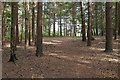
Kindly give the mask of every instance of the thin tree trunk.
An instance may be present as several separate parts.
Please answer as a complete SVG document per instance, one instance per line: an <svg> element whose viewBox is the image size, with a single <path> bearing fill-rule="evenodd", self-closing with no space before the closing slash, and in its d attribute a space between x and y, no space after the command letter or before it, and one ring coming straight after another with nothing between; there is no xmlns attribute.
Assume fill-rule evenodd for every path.
<svg viewBox="0 0 120 80"><path fill-rule="evenodd" d="M35 42L35 3L33 1L32 10L32 41Z"/></svg>
<svg viewBox="0 0 120 80"><path fill-rule="evenodd" d="M110 52L113 51L112 46L112 2L106 2L106 43L105 47L106 45L105 50L106 52Z"/></svg>
<svg viewBox="0 0 120 80"><path fill-rule="evenodd" d="M104 17L103 12L103 7L101 7L101 36L105 35L104 34L104 28L103 21Z"/></svg>
<svg viewBox="0 0 120 80"><path fill-rule="evenodd" d="M59 35L59 18L58 20L58 37Z"/></svg>
<svg viewBox="0 0 120 80"><path fill-rule="evenodd" d="M20 42L22 42L23 34L23 29L24 17L24 2L23 2L22 15L21 28L21 37Z"/></svg>
<svg viewBox="0 0 120 80"><path fill-rule="evenodd" d="M30 20L30 16L29 18L29 47L31 44L31 31ZM29 15L30 15L30 14L29 13Z"/></svg>
<svg viewBox="0 0 120 80"><path fill-rule="evenodd" d="M37 38L36 51L36 56L42 56L43 55L42 50L42 2L38 2L38 10L37 15L38 13L37 18Z"/></svg>
<svg viewBox="0 0 120 80"><path fill-rule="evenodd" d="M51 33L51 2L49 2L49 7L50 11L49 18L49 37Z"/></svg>
<svg viewBox="0 0 120 80"><path fill-rule="evenodd" d="M91 44L92 32L91 33L92 29L92 2L88 2L88 39L87 46L91 46Z"/></svg>
<svg viewBox="0 0 120 80"><path fill-rule="evenodd" d="M60 36L62 36L62 29L61 18L62 16L61 14L62 10L61 12L62 8L62 3L60 3Z"/></svg>
<svg viewBox="0 0 120 80"><path fill-rule="evenodd" d="M86 41L86 37L85 26L85 19L83 6L83 2L84 1L80 2L81 9L81 13L82 23L82 41Z"/></svg>
<svg viewBox="0 0 120 80"><path fill-rule="evenodd" d="M98 37L98 24L97 13L97 1L95 4L95 12L96 24L96 34Z"/></svg>
<svg viewBox="0 0 120 80"><path fill-rule="evenodd" d="M15 63L16 63L17 58L16 57L15 51L16 45L15 47L16 43L15 32L15 28L17 25L18 20L17 19L18 13L17 15L18 11L17 13L18 8L17 10L18 4L18 2L12 2L12 4L11 2L12 6L11 10L12 8L11 12L12 10L11 15L12 15L11 20L11 43L10 41L11 45L10 44L11 48L11 52L9 61L11 61Z"/></svg>
<svg viewBox="0 0 120 80"><path fill-rule="evenodd" d="M16 44L20 43L19 42L19 34L18 21L18 3L17 6L17 19L16 32Z"/></svg>
<svg viewBox="0 0 120 80"><path fill-rule="evenodd" d="M5 24L4 11L4 3L2 1L1 3L2 15L2 45L5 45Z"/></svg>
<svg viewBox="0 0 120 80"><path fill-rule="evenodd" d="M67 35L67 26L68 28L67 20L66 22L66 37Z"/></svg>
<svg viewBox="0 0 120 80"><path fill-rule="evenodd" d="M53 16L54 20L53 25L53 37L55 37L55 19L56 21L55 17L55 13L56 13L55 9L56 3L54 1L54 7Z"/></svg>
<svg viewBox="0 0 120 80"><path fill-rule="evenodd" d="M29 29L28 31L29 25L29 2L25 2L25 50L27 46L28 48L29 44Z"/></svg>
<svg viewBox="0 0 120 80"><path fill-rule="evenodd" d="M115 15L115 34L114 39L117 40L118 38L118 2L116 2Z"/></svg>
<svg viewBox="0 0 120 80"><path fill-rule="evenodd" d="M76 36L76 30L75 19L75 15L76 7L74 2L73 5L72 11L73 23L72 21L74 29L73 36Z"/></svg>

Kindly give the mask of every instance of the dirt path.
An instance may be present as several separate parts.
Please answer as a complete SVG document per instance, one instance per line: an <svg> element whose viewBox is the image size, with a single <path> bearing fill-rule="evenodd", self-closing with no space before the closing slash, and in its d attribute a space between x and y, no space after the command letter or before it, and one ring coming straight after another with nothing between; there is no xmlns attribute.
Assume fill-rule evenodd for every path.
<svg viewBox="0 0 120 80"><path fill-rule="evenodd" d="M118 42L116 41L115 40L113 45L114 49L114 52L110 53L105 53L104 50L105 45L105 41L103 37L96 37L96 40L92 42L92 46L88 48L86 42L83 42L79 39L72 38L68 37L66 37L58 38L60 37L52 38L53 37L49 38L45 37L43 40L43 50L44 56L42 57L36 57L35 54L35 47L33 46L29 47L25 52L24 47L24 46L25 45L21 44L16 48L18 48L16 52L18 58L17 65L14 64L10 62L6 62L9 60L10 50L8 43L3 49L3 69L2 74L4 78L47 78L93 78L100 77L98 78L109 77L117 77L118 79L118 55L119 57L118 52Z"/></svg>

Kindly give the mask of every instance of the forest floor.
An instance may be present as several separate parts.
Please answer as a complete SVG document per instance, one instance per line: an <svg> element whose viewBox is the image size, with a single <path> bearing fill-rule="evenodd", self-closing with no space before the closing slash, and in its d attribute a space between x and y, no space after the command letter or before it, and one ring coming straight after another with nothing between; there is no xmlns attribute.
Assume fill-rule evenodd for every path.
<svg viewBox="0 0 120 80"><path fill-rule="evenodd" d="M118 78L119 77L118 72L118 62L120 62L118 59L119 56L120 58L120 54L118 54L118 44L119 42L114 40L113 47L115 52L107 53L104 52L105 44L105 38L103 37L95 37L96 40L92 41L92 46L90 47L88 47L86 42L82 42L81 39L74 38L70 37L44 37L43 40L43 50L44 56L40 57L36 57L35 54L36 50L35 46L30 46L26 51L24 48L24 41L23 43L18 45L17 48L16 54L18 59L16 63L18 63L16 65L11 62L8 62L10 53L10 45L8 42L5 47L3 47L2 63L3 63L2 67L3 69L2 74L3 78L99 78L110 77L114 78L114 77Z"/></svg>

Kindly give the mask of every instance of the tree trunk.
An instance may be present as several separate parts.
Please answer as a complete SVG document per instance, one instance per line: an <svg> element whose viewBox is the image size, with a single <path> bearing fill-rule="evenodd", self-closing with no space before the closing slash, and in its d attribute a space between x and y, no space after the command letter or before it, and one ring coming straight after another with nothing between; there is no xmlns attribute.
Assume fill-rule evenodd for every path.
<svg viewBox="0 0 120 80"><path fill-rule="evenodd" d="M55 19L56 21L55 17L55 13L56 13L55 9L56 3L54 1L54 7L53 16L54 20L53 25L53 37L55 37Z"/></svg>
<svg viewBox="0 0 120 80"><path fill-rule="evenodd" d="M50 38L51 30L51 2L49 2L49 7L50 11L49 18L49 36Z"/></svg>
<svg viewBox="0 0 120 80"><path fill-rule="evenodd" d="M32 41L35 42L35 3L33 1L32 10Z"/></svg>
<svg viewBox="0 0 120 80"><path fill-rule="evenodd" d="M88 2L88 39L87 46L91 46L91 44L92 32L91 33L92 29L92 2Z"/></svg>
<svg viewBox="0 0 120 80"><path fill-rule="evenodd" d="M75 15L76 7L74 2L73 5L72 11L73 23L72 21L74 29L73 36L76 36L76 30L75 19Z"/></svg>
<svg viewBox="0 0 120 80"><path fill-rule="evenodd" d="M23 29L24 17L24 2L23 2L22 15L21 28L21 37L20 42L22 42L23 34Z"/></svg>
<svg viewBox="0 0 120 80"><path fill-rule="evenodd" d="M103 11L103 7L101 5L101 36L104 36L104 27L103 22L104 18Z"/></svg>
<svg viewBox="0 0 120 80"><path fill-rule="evenodd" d="M81 13L82 23L82 41L86 41L86 37L85 26L85 19L83 6L83 2L84 1L80 2L81 9Z"/></svg>
<svg viewBox="0 0 120 80"><path fill-rule="evenodd" d="M106 43L105 47L106 45L105 50L106 52L110 52L113 51L112 46L112 2L106 2Z"/></svg>
<svg viewBox="0 0 120 80"><path fill-rule="evenodd" d="M11 61L15 63L16 63L17 57L16 59L15 48L16 43L15 32L15 27L16 27L18 22L17 18L18 14L17 15L18 11L17 12L18 8L17 10L18 4L18 2L12 2L12 4L11 2L12 6L11 10L12 8L11 12L12 10L11 15L12 15L11 18L11 43L10 41L11 45L11 52L9 61Z"/></svg>
<svg viewBox="0 0 120 80"><path fill-rule="evenodd" d="M96 34L98 37L98 24L97 13L97 1L95 4L95 12L96 24Z"/></svg>
<svg viewBox="0 0 120 80"><path fill-rule="evenodd" d="M62 29L61 18L62 16L61 14L62 10L61 12L62 8L62 3L60 3L60 35L62 38Z"/></svg>
<svg viewBox="0 0 120 80"><path fill-rule="evenodd" d="M4 3L2 1L1 3L2 15L2 45L5 45L5 24L4 11Z"/></svg>
<svg viewBox="0 0 120 80"><path fill-rule="evenodd" d="M114 39L117 40L118 38L118 2L116 2L115 15L115 34Z"/></svg>
<svg viewBox="0 0 120 80"><path fill-rule="evenodd" d="M58 20L58 37L59 35L59 18Z"/></svg>
<svg viewBox="0 0 120 80"><path fill-rule="evenodd" d="M42 50L42 2L38 2L38 6L37 19L37 38L36 51L36 56L42 56L43 55Z"/></svg>
<svg viewBox="0 0 120 80"><path fill-rule="evenodd" d="M29 25L29 2L25 2L25 50L27 46L28 48L29 42L29 29L28 31Z"/></svg>
<svg viewBox="0 0 120 80"><path fill-rule="evenodd" d="M31 44L31 30L30 21L30 17L29 18L29 47ZM30 15L30 13L28 14Z"/></svg>

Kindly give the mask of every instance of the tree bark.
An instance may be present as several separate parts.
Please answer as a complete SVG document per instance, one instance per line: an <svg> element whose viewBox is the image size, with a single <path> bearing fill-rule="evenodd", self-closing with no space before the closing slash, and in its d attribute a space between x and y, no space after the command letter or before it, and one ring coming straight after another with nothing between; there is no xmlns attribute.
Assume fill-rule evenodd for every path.
<svg viewBox="0 0 120 80"><path fill-rule="evenodd" d="M27 46L28 48L29 44L29 29L28 31L29 25L29 2L25 2L25 50Z"/></svg>
<svg viewBox="0 0 120 80"><path fill-rule="evenodd" d="M2 15L2 45L5 45L5 24L4 11L4 3L2 1L1 3Z"/></svg>
<svg viewBox="0 0 120 80"><path fill-rule="evenodd" d="M91 33L92 29L92 2L88 2L88 39L87 46L91 46L91 44L92 32Z"/></svg>
<svg viewBox="0 0 120 80"><path fill-rule="evenodd" d="M112 2L106 2L106 40L105 51L108 52L112 52L113 51L112 46Z"/></svg>
<svg viewBox="0 0 120 80"><path fill-rule="evenodd" d="M11 52L9 61L12 62L16 63L17 58L16 57L15 51L16 45L15 47L16 43L15 32L15 28L17 25L18 20L17 19L18 14L16 13L18 13L17 9L18 11L17 6L18 8L18 2L12 2L12 4L11 2L12 6L11 10L12 8L11 12L12 10L11 15L11 43L10 41L11 45L10 44L11 48Z"/></svg>
<svg viewBox="0 0 120 80"><path fill-rule="evenodd" d="M104 19L103 8L102 6L101 8L101 36L104 36L104 27L103 23Z"/></svg>
<svg viewBox="0 0 120 80"><path fill-rule="evenodd" d="M83 6L83 2L84 1L80 2L81 9L81 13L82 23L82 41L86 41L86 37L85 26L85 19Z"/></svg>
<svg viewBox="0 0 120 80"><path fill-rule="evenodd" d="M37 15L38 13L37 18L37 38L36 51L36 56L42 56L43 55L42 50L42 2L38 2L38 10Z"/></svg>
<svg viewBox="0 0 120 80"><path fill-rule="evenodd" d="M32 10L32 41L35 42L35 3L33 1Z"/></svg>
<svg viewBox="0 0 120 80"><path fill-rule="evenodd" d="M118 2L116 2L115 15L115 34L114 39L117 40L118 38Z"/></svg>
<svg viewBox="0 0 120 80"><path fill-rule="evenodd" d="M23 36L23 29L24 17L24 2L23 2L22 15L21 28L21 37L20 42L22 42Z"/></svg>
<svg viewBox="0 0 120 80"><path fill-rule="evenodd" d="M76 36L76 28L75 21L75 17L76 7L74 2L73 5L72 11L73 23L72 21L74 29L73 36Z"/></svg>
<svg viewBox="0 0 120 80"><path fill-rule="evenodd" d="M97 13L97 1L95 4L95 12L96 24L96 34L98 37L98 24Z"/></svg>
<svg viewBox="0 0 120 80"><path fill-rule="evenodd" d="M49 17L49 36L50 38L51 30L51 2L49 2L49 8L50 12Z"/></svg>
<svg viewBox="0 0 120 80"><path fill-rule="evenodd" d="M62 29L61 18L62 16L61 14L62 10L61 12L62 8L62 3L60 3L60 35L62 38Z"/></svg>
<svg viewBox="0 0 120 80"><path fill-rule="evenodd" d="M53 37L55 37L55 20L56 22L55 16L56 10L55 9L56 3L54 1L54 7L53 16L54 20L53 25Z"/></svg>

